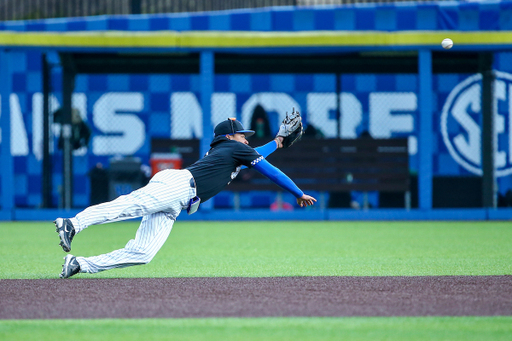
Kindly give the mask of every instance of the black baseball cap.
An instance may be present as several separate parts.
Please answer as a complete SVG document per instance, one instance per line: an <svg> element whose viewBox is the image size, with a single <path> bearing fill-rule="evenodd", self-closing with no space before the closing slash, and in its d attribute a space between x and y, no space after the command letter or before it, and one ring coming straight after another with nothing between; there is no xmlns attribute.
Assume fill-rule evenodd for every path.
<svg viewBox="0 0 512 341"><path fill-rule="evenodd" d="M241 122L238 121L234 118L228 118L227 120L223 121L216 126L214 130L214 132L215 136L226 135L232 135L236 133L241 133L245 134L246 138L254 134L255 132L251 130L245 130L242 125Z"/></svg>

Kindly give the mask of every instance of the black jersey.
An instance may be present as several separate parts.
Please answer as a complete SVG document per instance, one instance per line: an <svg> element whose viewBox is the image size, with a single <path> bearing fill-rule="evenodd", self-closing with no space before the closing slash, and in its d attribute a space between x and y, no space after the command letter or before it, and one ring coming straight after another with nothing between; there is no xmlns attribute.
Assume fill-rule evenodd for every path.
<svg viewBox="0 0 512 341"><path fill-rule="evenodd" d="M220 192L237 176L242 166L251 167L265 158L262 156L251 147L239 142L230 140L223 136L217 136L211 144L211 148L205 156L187 168L192 174L195 180L197 188L197 194L201 199L203 203Z"/></svg>

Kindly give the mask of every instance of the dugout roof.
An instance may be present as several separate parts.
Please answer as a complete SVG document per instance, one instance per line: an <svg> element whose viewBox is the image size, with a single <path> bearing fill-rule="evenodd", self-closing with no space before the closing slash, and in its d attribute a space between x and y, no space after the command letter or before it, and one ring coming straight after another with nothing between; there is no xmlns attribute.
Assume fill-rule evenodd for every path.
<svg viewBox="0 0 512 341"><path fill-rule="evenodd" d="M233 53L217 53L215 57L215 74L230 73L357 73L418 73L417 52L396 52L388 53L384 52L370 53L362 53L328 54L319 55L313 54L304 55ZM67 53L73 63L76 73L94 74L99 73L139 73L144 74L151 73L180 74L199 73L200 66L199 53L156 53L152 54L122 53L89 53L79 52ZM433 73L478 73L478 52L457 52L451 53L433 52Z"/></svg>

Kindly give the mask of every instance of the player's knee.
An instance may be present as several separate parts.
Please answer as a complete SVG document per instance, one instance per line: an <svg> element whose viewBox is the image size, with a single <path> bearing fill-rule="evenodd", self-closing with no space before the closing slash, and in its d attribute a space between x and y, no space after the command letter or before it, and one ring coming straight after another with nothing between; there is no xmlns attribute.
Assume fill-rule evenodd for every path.
<svg viewBox="0 0 512 341"><path fill-rule="evenodd" d="M153 245L142 245L138 244L135 240L130 240L125 247L126 251L127 250L131 253L133 258L137 264L146 264L150 262L154 257L160 248Z"/></svg>

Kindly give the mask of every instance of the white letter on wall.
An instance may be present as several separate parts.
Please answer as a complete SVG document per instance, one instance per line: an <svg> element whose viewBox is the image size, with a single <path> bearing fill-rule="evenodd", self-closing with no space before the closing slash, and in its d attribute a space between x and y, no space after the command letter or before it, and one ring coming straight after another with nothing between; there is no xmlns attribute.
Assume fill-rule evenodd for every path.
<svg viewBox="0 0 512 341"><path fill-rule="evenodd" d="M453 106L452 113L454 118L467 133L468 134L458 134L453 140L453 142L459 152L476 165L481 165L481 131L480 127L467 112L469 106L473 112L480 112L481 108L481 97L480 99L481 90L479 84L474 84L460 95Z"/></svg>
<svg viewBox="0 0 512 341"><path fill-rule="evenodd" d="M371 93L369 96L370 120L369 125L371 135L375 138L387 138L391 137L392 132L411 132L414 128L413 116L409 114L392 114L392 112L399 111L415 111L417 108L417 98L415 93Z"/></svg>
<svg viewBox="0 0 512 341"><path fill-rule="evenodd" d="M32 139L33 153L37 160L42 160L43 154L43 97L42 93L34 93L32 100ZM50 108L57 108L61 106L58 101L54 95L50 95ZM50 149L51 151L54 145L50 142ZM50 117L50 125L52 125L52 117Z"/></svg>
<svg viewBox="0 0 512 341"><path fill-rule="evenodd" d="M357 127L361 124L362 120L362 106L359 100L351 93L342 93L340 98L341 116L342 116L341 123L341 138L347 139L352 138L357 138Z"/></svg>
<svg viewBox="0 0 512 341"><path fill-rule="evenodd" d="M336 110L336 94L332 93L309 93L307 96L308 122L323 133L326 138L334 138L338 137L338 120L329 118L330 111Z"/></svg>
<svg viewBox="0 0 512 341"><path fill-rule="evenodd" d="M170 101L171 103L171 117L170 124L171 138L176 139L181 139L202 138L202 110L196 97L192 92L178 92L172 93Z"/></svg>
<svg viewBox="0 0 512 341"><path fill-rule="evenodd" d="M494 121L494 134L493 139L494 143L495 157L494 161L496 168L501 168L505 166L507 162L506 157L506 151L499 151L498 140L498 135L505 133L505 120L504 116L498 114L498 101L506 101L506 87L505 83L501 80L496 80L494 83L494 97L493 95L494 103L493 107Z"/></svg>
<svg viewBox="0 0 512 341"><path fill-rule="evenodd" d="M338 137L338 130L341 129L341 137L346 139L351 138L357 138L357 128L360 124L362 120L362 106L358 99L351 93L341 93L340 99L341 121L338 129L338 120L329 118L329 113L336 110L336 94L332 93L312 93L307 96L308 104L308 122L312 123L315 128L320 129L326 138L334 138Z"/></svg>
<svg viewBox="0 0 512 341"><path fill-rule="evenodd" d="M18 96L15 94L11 94L10 97L11 131L11 154L14 156L27 156L29 153L28 139L27 134L24 123L20 104Z"/></svg>
<svg viewBox="0 0 512 341"><path fill-rule="evenodd" d="M414 117L410 114L393 114L393 112L400 111L417 111L417 97L415 93L371 93L369 96L369 107L370 111L369 124L369 131L372 137L377 138L390 138L393 132L398 132L402 133L413 132L414 128ZM409 154L413 155L417 153L417 145L415 136L409 136Z"/></svg>
<svg viewBox="0 0 512 341"><path fill-rule="evenodd" d="M141 119L134 114L128 114L125 112L139 112L143 110L144 106L144 99L142 93L108 93L101 96L93 106L93 120L96 127L107 135L97 136L93 138L93 152L97 155L114 155L118 154L125 155L130 155L139 150L144 143L145 139L145 127ZM108 136L109 133L117 135Z"/></svg>

